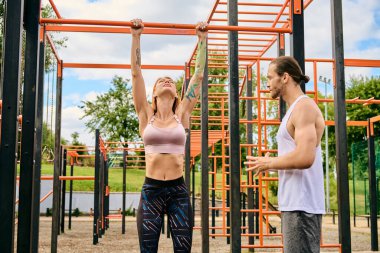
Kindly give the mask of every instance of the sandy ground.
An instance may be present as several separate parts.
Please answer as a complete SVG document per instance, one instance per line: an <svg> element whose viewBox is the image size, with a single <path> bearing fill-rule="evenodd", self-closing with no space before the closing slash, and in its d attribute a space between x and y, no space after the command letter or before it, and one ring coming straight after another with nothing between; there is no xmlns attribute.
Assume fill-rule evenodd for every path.
<svg viewBox="0 0 380 253"><path fill-rule="evenodd" d="M119 252L126 252L130 253L139 252L136 224L135 218L131 217L127 217L126 228L126 234L121 234L121 221L115 220L110 222L110 227L99 241L97 245L92 245L92 221L91 217L81 217L73 219L72 228L71 230L66 229L65 233L58 236L58 252L65 253L71 252L76 253L93 252L97 253L104 252L110 253ZM370 252L370 229L368 228L366 219L362 218L357 221L357 227L352 227L352 248L353 252ZM51 218L41 217L40 228L40 252L50 252L51 226ZM324 217L323 224L323 239L324 243L338 243L338 226L332 223L332 217ZM210 238L210 252L217 252L219 253L230 252L230 245L226 244L226 237L218 237L214 239ZM171 239L162 234L160 239L159 248L159 252L164 253L173 252L172 243ZM201 235L199 230L194 230L193 247L191 252L201 252ZM280 244L282 240L278 237L270 237L270 239L263 240L265 244ZM256 249L255 252L282 252L277 249ZM273 220L272 223L281 232L279 219ZM322 249L321 252L338 252L338 249ZM242 245L247 244L246 238L242 238ZM200 224L199 217L196 220L196 227ZM243 248L242 252L249 252ZM258 239L255 243L259 243Z"/></svg>

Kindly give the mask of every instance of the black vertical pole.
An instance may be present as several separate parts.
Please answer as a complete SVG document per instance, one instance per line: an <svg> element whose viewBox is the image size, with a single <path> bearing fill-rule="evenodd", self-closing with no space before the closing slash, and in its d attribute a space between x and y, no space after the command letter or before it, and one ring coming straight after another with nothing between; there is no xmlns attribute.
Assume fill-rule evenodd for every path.
<svg viewBox="0 0 380 253"><path fill-rule="evenodd" d="M109 179L109 164L107 159L106 166L106 172L105 177L106 191L107 193L105 201L105 214L107 218L109 216L110 204L110 196ZM106 225L106 229L110 228L109 227L109 219L105 219Z"/></svg>
<svg viewBox="0 0 380 253"><path fill-rule="evenodd" d="M99 207L99 179L100 161L100 157L99 140L100 136L99 131L100 130L96 129L95 138L95 169L94 190L94 210L93 231L93 245L96 245L98 242L98 227Z"/></svg>
<svg viewBox="0 0 380 253"><path fill-rule="evenodd" d="M57 216L58 224L58 235L60 235L61 231L59 228L60 228L61 221L60 216L61 218L61 211L62 205L61 200L62 194L61 192L63 180L62 182L60 179L59 184L59 190L58 188L59 195L58 200L59 204L58 217ZM63 158L63 150L61 146L60 151L60 156L59 154L60 164L59 166L60 176L64 175L61 173L63 173L62 168L63 168L62 164Z"/></svg>
<svg viewBox="0 0 380 253"><path fill-rule="evenodd" d="M229 208L230 206L230 176L229 157L226 161L225 172L227 173L226 178L226 183L225 181L226 186L228 186L226 190L226 207ZM227 212L226 222L227 230L226 229L227 234L230 234L231 222L231 216L229 212ZM229 244L230 244L231 237L227 235L226 239L226 243ZM228 154L229 154L229 147L228 145L225 149L225 153Z"/></svg>
<svg viewBox="0 0 380 253"><path fill-rule="evenodd" d="M100 215L99 224L99 238L102 238L102 236L104 233L103 229L104 215L104 166L105 160L104 155L102 152L100 157L101 159L100 164L99 181L100 179L99 188L99 192L100 196L99 201L99 217Z"/></svg>
<svg viewBox="0 0 380 253"><path fill-rule="evenodd" d="M377 185L377 214L379 214L380 198L380 193L379 189L380 183L379 185L380 178L377 177L376 179Z"/></svg>
<svg viewBox="0 0 380 253"><path fill-rule="evenodd" d="M365 176L363 181L364 183L364 196L365 212L363 213L368 214L367 207L368 207L367 202L367 195L366 180L367 179Z"/></svg>
<svg viewBox="0 0 380 253"><path fill-rule="evenodd" d="M216 216L216 208L215 210L216 205L216 201L215 190L216 186L215 177L216 169L214 172L214 168L216 168L216 158L214 158L215 154L214 150L214 146L213 145L212 154L213 165L212 168L213 174L211 175L212 193L211 199L212 213L212 222L211 226L213 227L212 230L212 234L215 234ZM214 238L215 238L215 236L211 237Z"/></svg>
<svg viewBox="0 0 380 253"><path fill-rule="evenodd" d="M192 164L192 203L193 215L193 219L195 216L195 160Z"/></svg>
<svg viewBox="0 0 380 253"><path fill-rule="evenodd" d="M109 207L109 194L107 188L108 190L108 160L105 160L104 173L104 216L103 221L104 219L104 233L108 226L108 219L105 217L108 217Z"/></svg>
<svg viewBox="0 0 380 253"><path fill-rule="evenodd" d="M61 152L60 154L61 148L60 144L61 136L61 127L62 95L62 68L63 64L62 61L58 61L57 72L58 75L56 87L56 104L55 127L55 137L54 168L53 191L52 229L51 240L51 253L57 253L57 248L59 228L59 208L60 204L59 199L60 193L59 188L60 190L60 182L59 178L60 174Z"/></svg>
<svg viewBox="0 0 380 253"><path fill-rule="evenodd" d="M370 214L371 226L371 251L378 251L378 240L377 217L377 198L376 175L376 163L375 165L376 160L375 149L374 136L371 132L371 123L369 118L368 121L368 130L369 134L368 139L368 159L369 165L368 169L369 183Z"/></svg>
<svg viewBox="0 0 380 253"><path fill-rule="evenodd" d="M242 192L241 195L242 205L242 209L245 210L246 210L246 197L245 192ZM246 218L247 214L245 211L242 216L242 226L244 227L243 230L244 235L246 232L246 227L245 229L246 223Z"/></svg>
<svg viewBox="0 0 380 253"><path fill-rule="evenodd" d="M189 119L189 127L187 131L186 141L185 152L185 183L187 188L190 194L190 176L191 156L191 141L190 136L191 122ZM186 62L185 67L185 89L187 90L189 84L190 78L190 67Z"/></svg>
<svg viewBox="0 0 380 253"><path fill-rule="evenodd" d="M343 30L342 1L340 0L331 0L332 26L333 57L335 60L334 62L335 74L334 103L335 131L336 145L336 158L338 198L339 226L339 241L342 245L342 252L351 253L350 213L349 190L348 165L347 156L347 143L346 120L345 84L344 59Z"/></svg>
<svg viewBox="0 0 380 253"><path fill-rule="evenodd" d="M253 127L251 122L249 122L253 120L252 103L252 99L248 99L246 103L247 117L247 145L253 145ZM246 73L247 78L246 91L246 95L248 98L253 97L252 86L252 69L247 66ZM247 188L247 201L248 209L253 211L254 207L254 192L253 188ZM248 212L248 233L253 235L254 231L254 212ZM253 246L254 242L254 237L249 235L248 240L248 244ZM247 185L253 185L253 174L250 182L249 178L249 173L247 173ZM255 250L252 248L250 248L249 252L253 252ZM252 148L251 146L251 151L250 155L252 155Z"/></svg>
<svg viewBox="0 0 380 253"><path fill-rule="evenodd" d="M125 218L126 200L126 177L127 159L127 154L128 154L126 150L124 148L123 153L123 187L122 204L122 234L125 234Z"/></svg>
<svg viewBox="0 0 380 253"><path fill-rule="evenodd" d="M61 225L60 223L61 228L61 232L64 233L64 225L65 215L66 197L66 180L62 180L61 199ZM63 164L62 175L65 176L66 176L67 157L67 151L68 150L64 149L63 154Z"/></svg>
<svg viewBox="0 0 380 253"><path fill-rule="evenodd" d="M202 253L209 253L209 193L208 195L209 187L209 169L208 146L208 62L207 45L206 47L206 62L204 72L204 77L202 82L201 95L201 159L201 183L201 216L202 238Z"/></svg>
<svg viewBox="0 0 380 253"><path fill-rule="evenodd" d="M33 253L37 253L39 248L39 229L40 207L40 200L39 198L41 190L41 165L42 143L42 135L43 113L43 107L44 81L45 51L45 32L41 33L40 43L39 60L38 89L37 90L37 102L36 125L36 137L35 146L36 144L35 153L35 167L33 177L34 182L32 190L33 199L32 202L32 227L31 238L32 244L31 248Z"/></svg>
<svg viewBox="0 0 380 253"><path fill-rule="evenodd" d="M39 53L39 22L40 0L27 0L24 6L24 26L26 33L25 56L24 82L22 116L22 131L23 135L21 139L21 151L20 174L19 199L18 231L17 242L17 252L25 252L31 250L31 236L32 218L31 214L33 198L38 197L32 195L34 167L35 163L34 159L35 149L35 129L37 93ZM7 96L6 92L4 95Z"/></svg>
<svg viewBox="0 0 380 253"><path fill-rule="evenodd" d="M255 198L254 200L255 204L255 208L258 209L259 207L259 190L257 187L255 190L255 196L254 194ZM255 214L255 222L256 220L255 224L256 234L259 234L259 214L257 211ZM259 186L258 180L257 178L255 181L255 185ZM258 236L255 238L259 239L259 236Z"/></svg>
<svg viewBox="0 0 380 253"><path fill-rule="evenodd" d="M292 0L292 8L291 12L293 24L292 32L290 35L290 54L296 59L299 64L301 68L303 73L305 73L305 57L304 34L304 18L303 1L298 1ZM305 92L305 84L302 80L301 85L302 92ZM295 5L295 3L299 3L299 5Z"/></svg>
<svg viewBox="0 0 380 253"><path fill-rule="evenodd" d="M18 114L19 94L20 79L21 47L22 38L21 37L23 18L23 0L15 0L11 1L7 1L5 16L5 35L4 48L3 52L4 56L4 62L2 72L2 92L3 96L1 128L0 159L0 197L1 201L0 210L0 252L14 252L14 235L15 213L15 201L16 175L17 167L16 163L17 157L18 123L17 118Z"/></svg>
<svg viewBox="0 0 380 253"><path fill-rule="evenodd" d="M239 124L239 73L238 50L238 31L228 31L229 69L228 71L229 81L229 117L230 141L229 152L230 190L231 195L230 202L231 232L231 253L241 252L241 224L240 201L235 201L240 199L240 147ZM228 25L233 26L238 26L238 7L237 0L228 0Z"/></svg>
<svg viewBox="0 0 380 253"><path fill-rule="evenodd" d="M70 190L69 201L69 214L68 229L71 229L72 213L72 205L73 189L73 180L70 180L70 184L69 186ZM70 161L70 176L72 177L74 174L74 165L73 161ZM73 159L72 157L71 159Z"/></svg>
<svg viewBox="0 0 380 253"><path fill-rule="evenodd" d="M284 36L286 36L282 33L280 33L277 38L278 46L278 56L284 56L285 54L285 40ZM279 106L280 104L280 119L282 120L286 113L286 102L280 96Z"/></svg>

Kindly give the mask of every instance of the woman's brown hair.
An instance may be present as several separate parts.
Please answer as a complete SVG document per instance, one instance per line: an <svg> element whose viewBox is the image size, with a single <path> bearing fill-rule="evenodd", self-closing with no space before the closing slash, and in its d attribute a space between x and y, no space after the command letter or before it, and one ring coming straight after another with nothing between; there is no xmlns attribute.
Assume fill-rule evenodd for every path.
<svg viewBox="0 0 380 253"><path fill-rule="evenodd" d="M303 80L306 84L310 79L309 77L303 74L301 68L298 63L293 57L289 56L282 56L272 60L270 64L274 64L276 66L275 71L279 76L282 76L285 72L289 74L297 84L300 84Z"/></svg>
<svg viewBox="0 0 380 253"><path fill-rule="evenodd" d="M165 76L157 79L153 87L152 106L155 115L157 111L157 104L156 97L154 95L154 91L155 93L156 86L158 82L161 78L168 78L172 80L173 79L167 76ZM175 97L175 100L173 104L172 109L173 113L175 114L180 102L177 95L177 97Z"/></svg>

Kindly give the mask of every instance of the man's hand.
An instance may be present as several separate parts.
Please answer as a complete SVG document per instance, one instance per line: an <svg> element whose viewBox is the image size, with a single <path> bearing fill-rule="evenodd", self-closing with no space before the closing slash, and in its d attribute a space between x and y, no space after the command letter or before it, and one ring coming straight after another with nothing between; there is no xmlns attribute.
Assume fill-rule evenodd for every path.
<svg viewBox="0 0 380 253"><path fill-rule="evenodd" d="M243 163L247 165L247 167L246 171L254 171L256 176L260 173L268 170L271 169L271 162L273 158L269 157L270 153L268 151L264 157L259 157L247 156L247 162L245 162Z"/></svg>

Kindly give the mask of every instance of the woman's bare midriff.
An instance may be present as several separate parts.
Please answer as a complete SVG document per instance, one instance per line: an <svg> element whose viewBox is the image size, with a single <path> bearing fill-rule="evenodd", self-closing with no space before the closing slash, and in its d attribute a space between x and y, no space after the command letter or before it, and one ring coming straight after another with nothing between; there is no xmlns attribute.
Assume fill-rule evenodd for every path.
<svg viewBox="0 0 380 253"><path fill-rule="evenodd" d="M161 154L146 154L146 175L147 177L159 180L173 180L179 178L183 176L184 155L180 154Z"/></svg>

